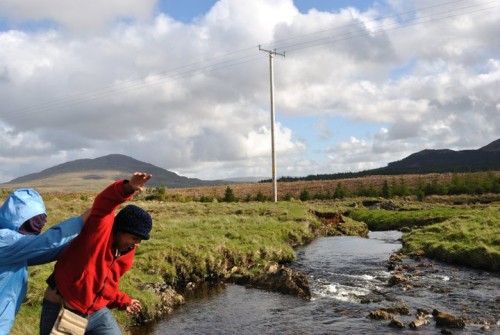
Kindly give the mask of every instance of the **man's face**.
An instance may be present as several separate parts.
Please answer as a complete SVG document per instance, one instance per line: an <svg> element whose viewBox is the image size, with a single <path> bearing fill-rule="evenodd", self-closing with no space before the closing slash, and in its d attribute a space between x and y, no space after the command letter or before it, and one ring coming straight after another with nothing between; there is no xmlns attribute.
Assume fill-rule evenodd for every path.
<svg viewBox="0 0 500 335"><path fill-rule="evenodd" d="M115 245L118 250L119 251L123 253L124 252L131 250L136 247L141 243L142 239L138 237L137 236L126 232L121 232L119 231L114 234L114 239Z"/></svg>

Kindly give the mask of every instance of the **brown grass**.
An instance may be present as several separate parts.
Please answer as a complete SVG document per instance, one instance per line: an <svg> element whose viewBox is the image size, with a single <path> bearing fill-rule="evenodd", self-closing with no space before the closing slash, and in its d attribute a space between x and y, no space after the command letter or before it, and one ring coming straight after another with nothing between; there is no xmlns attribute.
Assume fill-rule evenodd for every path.
<svg viewBox="0 0 500 335"><path fill-rule="evenodd" d="M419 183L426 183L434 181L440 183L449 182L455 173L433 173L429 174L397 175L393 176L383 175L331 180L284 182L277 182L278 197L281 201L287 194L297 199L303 190L307 190L312 195L319 193L328 193L333 194L339 182L346 191L351 193L363 186L367 188L371 186L380 191L385 180L391 183L399 184L402 179L409 188L413 188ZM93 196L118 178L128 178L115 171L110 171L104 174L101 171L94 173L102 178L96 179L83 178L83 174L62 174L57 177L45 179L28 184L0 184L0 189L4 190L3 194L20 187L32 187L45 195L61 193L79 193ZM272 182L265 183L229 183L225 185L187 188L166 188L166 194L170 196L178 195L185 198L198 199L202 196L224 198L225 189L229 186L236 197L243 201L247 196L255 197L259 192L267 197L272 197ZM463 173L462 175L475 175L480 173ZM496 175L500 175L500 171L495 171ZM91 170L84 175L92 174Z"/></svg>
<svg viewBox="0 0 500 335"><path fill-rule="evenodd" d="M56 176L53 176L37 180L21 183L8 183L0 184L0 188L13 190L18 188L25 187L34 188L41 192L93 192L95 193L100 191L116 180L122 178L128 178L129 176L125 176L122 172L118 171L89 170L84 173L62 173Z"/></svg>
<svg viewBox="0 0 500 335"><path fill-rule="evenodd" d="M333 194L339 183L349 192L353 192L362 186L367 187L371 186L378 190L382 188L384 181L399 183L402 178L408 187L415 187L419 181L426 183L434 180L440 183L450 181L453 175L452 173L413 175L402 175L390 176L384 175L332 180L284 182L277 182L278 198L281 199L288 194L297 199L301 192L306 189L312 195L319 193L325 193L329 192ZM197 199L203 196L223 197L226 189L229 186L237 198L243 199L249 195L253 197L260 192L264 195L269 197L272 196L272 182L265 183L255 183L231 184L216 186L187 188L167 189L166 195L180 195L184 197L191 197Z"/></svg>

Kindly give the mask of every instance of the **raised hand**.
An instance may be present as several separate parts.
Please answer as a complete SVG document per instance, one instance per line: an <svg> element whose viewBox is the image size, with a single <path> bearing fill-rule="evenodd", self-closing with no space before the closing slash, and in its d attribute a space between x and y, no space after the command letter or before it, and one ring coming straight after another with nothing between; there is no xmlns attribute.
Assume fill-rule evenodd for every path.
<svg viewBox="0 0 500 335"><path fill-rule="evenodd" d="M152 175L147 173L141 172L135 172L130 179L128 184L134 192L137 191L142 191L143 189L145 184L151 179Z"/></svg>

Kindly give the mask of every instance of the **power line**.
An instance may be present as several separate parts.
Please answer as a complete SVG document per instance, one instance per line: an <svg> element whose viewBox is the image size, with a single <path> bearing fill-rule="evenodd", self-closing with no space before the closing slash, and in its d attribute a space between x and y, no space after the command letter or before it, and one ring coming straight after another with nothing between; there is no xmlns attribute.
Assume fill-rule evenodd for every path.
<svg viewBox="0 0 500 335"><path fill-rule="evenodd" d="M279 44L285 42L299 39L310 36L313 36L326 33L330 33L335 32L340 30L344 30L351 27L359 27L359 22L354 22L356 23L351 23L337 27L332 28L318 31L289 38L263 44L263 46L269 46L270 49L274 47L280 49L284 47L290 46L286 44L283 45ZM418 10L411 10L403 12L400 12L390 15L378 17L379 20L384 20L406 16L410 16L417 13L426 11L430 9L451 5L455 6L454 10L467 8L472 7L476 7L479 5L474 5L460 8L456 8L457 3L464 2L468 2L471 0L452 0L454 1L447 2L425 7ZM478 4L480 5L498 2L498 0L494 0ZM443 12L449 12L448 9Z"/></svg>
<svg viewBox="0 0 500 335"><path fill-rule="evenodd" d="M456 13L452 13L448 10L419 17L417 20L405 25L399 25L399 22L394 22L380 26L377 30L371 31L366 31L366 29L360 29L356 31L349 31L341 35L332 35L302 42L298 42L291 44L284 44L276 43L276 48L285 48L290 52L305 49L319 45L323 45L335 42L343 41L355 38L362 37L381 32L403 29L414 26L426 23L444 20L461 15L474 13L499 7L499 5L476 9L465 13L461 12ZM349 27L359 27L358 23L354 24L351 24L333 29L334 30L343 30ZM459 10L474 8L478 6L467 6L465 7L452 9L455 12ZM494 0L482 4L498 3L498 0ZM442 15L440 14L446 15L438 18L433 17L433 15ZM330 32L326 30L320 33ZM395 15L389 16L394 17Z"/></svg>
<svg viewBox="0 0 500 335"><path fill-rule="evenodd" d="M258 58L255 55L251 56L243 56L236 60L223 60L218 63L209 64L202 67L192 67L199 63L205 63L202 61L186 65L170 70L151 74L147 77L125 80L119 83L120 87L110 85L81 94L75 94L69 97L50 101L33 106L15 110L12 114L11 120L18 119L38 113L68 106L76 104L104 98L120 93L125 93L131 90L142 89L150 87L167 80L178 80L189 77L196 73L202 72L207 73L233 66L243 64ZM147 83L143 82L151 77L158 77L155 79L149 79ZM238 53L242 51L238 51L230 54L226 54L225 56ZM217 59L223 56L211 58Z"/></svg>

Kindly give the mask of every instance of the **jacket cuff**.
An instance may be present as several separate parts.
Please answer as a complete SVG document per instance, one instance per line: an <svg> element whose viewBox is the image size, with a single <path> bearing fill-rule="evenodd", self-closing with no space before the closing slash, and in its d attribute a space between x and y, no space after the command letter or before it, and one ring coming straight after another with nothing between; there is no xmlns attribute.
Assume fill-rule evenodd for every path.
<svg viewBox="0 0 500 335"><path fill-rule="evenodd" d="M135 192L130 193L126 192L124 185L125 184L129 183L130 182L126 179L122 179L115 182L115 188L120 196L125 200L127 201L131 199L133 196Z"/></svg>

